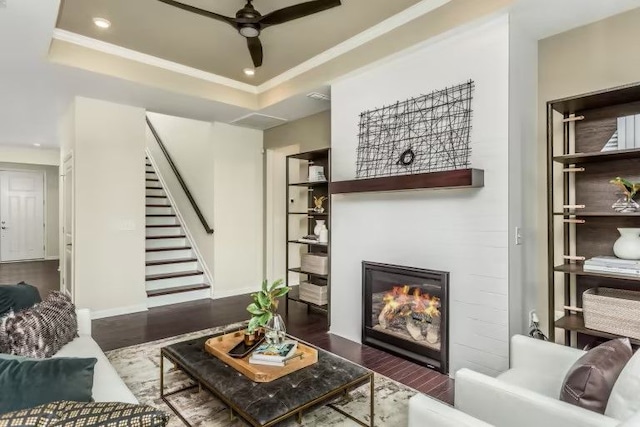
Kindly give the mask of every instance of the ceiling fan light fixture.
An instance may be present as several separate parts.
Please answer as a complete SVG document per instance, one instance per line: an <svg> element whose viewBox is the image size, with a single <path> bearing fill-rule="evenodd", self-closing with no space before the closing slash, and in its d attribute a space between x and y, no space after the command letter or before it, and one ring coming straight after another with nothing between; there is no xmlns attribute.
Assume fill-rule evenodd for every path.
<svg viewBox="0 0 640 427"><path fill-rule="evenodd" d="M94 17L93 20L94 25L102 29L107 29L111 27L111 22L108 20L104 18L98 17Z"/></svg>
<svg viewBox="0 0 640 427"><path fill-rule="evenodd" d="M255 69L251 68L244 68L243 71L243 73L247 76L251 77L254 76L256 72Z"/></svg>
<svg viewBox="0 0 640 427"><path fill-rule="evenodd" d="M260 33L259 29L256 26L252 25L245 25L239 28L239 33L243 36L247 38L259 37Z"/></svg>

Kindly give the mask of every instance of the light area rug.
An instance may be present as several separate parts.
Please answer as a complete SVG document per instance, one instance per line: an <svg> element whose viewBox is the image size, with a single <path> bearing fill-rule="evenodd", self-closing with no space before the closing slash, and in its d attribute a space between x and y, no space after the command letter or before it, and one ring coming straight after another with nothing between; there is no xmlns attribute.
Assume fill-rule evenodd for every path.
<svg viewBox="0 0 640 427"><path fill-rule="evenodd" d="M160 389L159 372L161 347L174 343L224 331L238 330L243 324L237 324L224 327L214 328L107 352L107 357L126 384L139 401L165 411L171 415L169 426L173 427L184 426L182 422L160 398ZM248 425L239 419L231 420L229 410L223 403L206 391L200 391L196 388L171 396L169 399L180 411L183 416L194 426L243 426ZM386 377L375 374L375 426L403 427L408 425L408 400L418 392ZM329 407L320 407L304 414L301 426L342 427L358 426L359 425ZM334 402L338 407L361 420L369 422L369 383L351 392L349 399L340 399ZM192 384L188 377L181 372L171 369L171 363L165 363L165 387L170 391ZM294 417L282 426L299 426Z"/></svg>

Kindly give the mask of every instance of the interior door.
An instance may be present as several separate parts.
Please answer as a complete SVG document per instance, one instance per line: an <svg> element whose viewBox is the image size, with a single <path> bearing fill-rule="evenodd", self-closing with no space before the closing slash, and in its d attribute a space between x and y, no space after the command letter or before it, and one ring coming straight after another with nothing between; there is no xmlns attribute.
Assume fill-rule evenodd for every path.
<svg viewBox="0 0 640 427"><path fill-rule="evenodd" d="M38 259L44 259L44 174L36 171L0 171L0 261L14 261Z"/></svg>
<svg viewBox="0 0 640 427"><path fill-rule="evenodd" d="M63 164L62 187L62 233L63 237L62 260L62 290L69 294L73 301L75 297L74 290L74 278L73 276L74 268L74 196L73 192L74 186L74 175L72 158L68 158Z"/></svg>

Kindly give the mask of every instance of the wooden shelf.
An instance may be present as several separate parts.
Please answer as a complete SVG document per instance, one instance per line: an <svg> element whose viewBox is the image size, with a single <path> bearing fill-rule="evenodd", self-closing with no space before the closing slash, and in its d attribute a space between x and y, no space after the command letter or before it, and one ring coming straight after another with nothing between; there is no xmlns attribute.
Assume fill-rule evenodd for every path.
<svg viewBox="0 0 640 427"><path fill-rule="evenodd" d="M394 176L375 178L331 182L331 194L395 191L425 189L479 188L484 186L484 171L479 169L463 169L457 170L408 175Z"/></svg>
<svg viewBox="0 0 640 427"><path fill-rule="evenodd" d="M563 114L572 114L583 111L588 110L605 107L616 104L625 104L633 102L637 102L640 98L640 87L637 83L618 87L560 99L549 102L549 105L556 111Z"/></svg>
<svg viewBox="0 0 640 427"><path fill-rule="evenodd" d="M555 327L580 333L592 336L610 339L620 338L621 336L601 331L585 328L584 319L581 314L569 314L555 321ZM631 343L635 345L640 345L640 340L630 339Z"/></svg>
<svg viewBox="0 0 640 427"><path fill-rule="evenodd" d="M329 149L320 149L318 150L296 154L288 156L288 158L310 161L325 160L328 158L329 153Z"/></svg>
<svg viewBox="0 0 640 427"><path fill-rule="evenodd" d="M300 299L299 294L299 285L295 285L297 286L292 286L291 289L287 295L288 299L291 300L302 303L320 310L327 311L328 309L328 305L319 305L306 301Z"/></svg>
<svg viewBox="0 0 640 427"><path fill-rule="evenodd" d="M329 182L327 181L319 181L317 182L306 182L290 183L287 185L292 186L311 187L327 186Z"/></svg>
<svg viewBox="0 0 640 427"><path fill-rule="evenodd" d="M554 271L563 273L574 274L580 276L589 276L602 278L615 279L625 280L630 281L640 282L640 277L633 276L629 275L610 273L600 272L596 272L584 271L583 266L578 264L563 264L565 265L555 266Z"/></svg>
<svg viewBox="0 0 640 427"><path fill-rule="evenodd" d="M624 150L619 150L603 152L581 153L556 156L552 159L556 162L564 164L573 164L588 163L608 161L632 159L640 159L640 149L628 149Z"/></svg>
<svg viewBox="0 0 640 427"><path fill-rule="evenodd" d="M328 278L328 275L317 274L303 271L299 268L289 268L288 271L317 277L322 278Z"/></svg>
<svg viewBox="0 0 640 427"><path fill-rule="evenodd" d="M569 211L565 212L554 212L554 216L565 216L588 217L640 217L640 212L626 213L620 213L612 211L606 212L588 212Z"/></svg>
<svg viewBox="0 0 640 427"><path fill-rule="evenodd" d="M297 244L314 246L321 247L328 247L328 243L319 243L303 242L296 240L289 240L288 243Z"/></svg>
<svg viewBox="0 0 640 427"><path fill-rule="evenodd" d="M328 216L328 213L318 213L311 211L307 212L288 212L288 215L301 215L323 217L323 216L326 217Z"/></svg>

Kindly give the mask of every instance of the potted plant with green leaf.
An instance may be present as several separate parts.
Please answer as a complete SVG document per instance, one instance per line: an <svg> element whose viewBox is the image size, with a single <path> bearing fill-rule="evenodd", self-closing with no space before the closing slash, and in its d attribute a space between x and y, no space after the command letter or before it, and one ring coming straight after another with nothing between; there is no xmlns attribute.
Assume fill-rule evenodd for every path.
<svg viewBox="0 0 640 427"><path fill-rule="evenodd" d="M640 189L640 183L633 183L626 179L619 177L614 178L610 183L616 185L621 191L621 195L622 197L615 202L612 207L616 211L622 213L636 212L640 209L640 205L634 200L634 198Z"/></svg>
<svg viewBox="0 0 640 427"><path fill-rule="evenodd" d="M247 307L247 311L252 315L247 330L247 335L255 337L256 331L262 327L265 331L265 339L272 344L280 344L284 341L286 332L285 324L282 318L277 312L280 298L284 296L290 291L289 287L285 285L283 280L279 279L269 285L267 280L263 281L260 291L251 295L253 302Z"/></svg>

